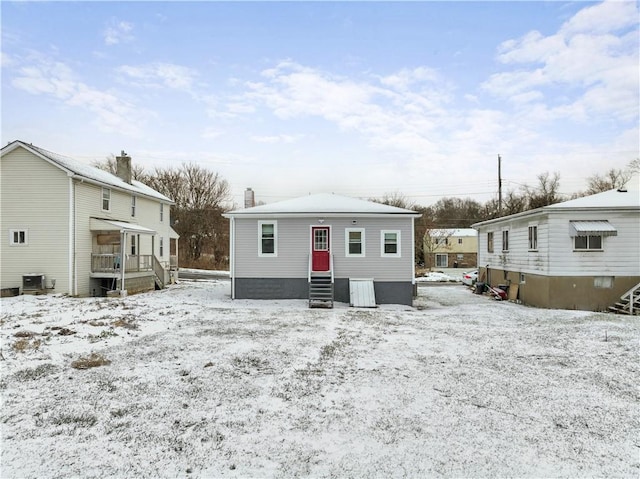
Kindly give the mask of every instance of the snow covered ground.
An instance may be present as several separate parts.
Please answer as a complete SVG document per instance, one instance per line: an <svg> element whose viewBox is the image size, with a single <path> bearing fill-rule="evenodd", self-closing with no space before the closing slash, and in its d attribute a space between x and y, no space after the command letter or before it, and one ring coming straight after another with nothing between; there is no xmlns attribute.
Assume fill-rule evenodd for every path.
<svg viewBox="0 0 640 479"><path fill-rule="evenodd" d="M355 309L339 303L334 310L308 309L305 301L230 301L228 281L182 281L166 290L121 298L70 298L59 295L9 297L1 299L1 478L134 477L526 477L639 477L638 319L588 312L533 309L472 294L463 286L420 287L415 307L385 306L375 309Z"/></svg>

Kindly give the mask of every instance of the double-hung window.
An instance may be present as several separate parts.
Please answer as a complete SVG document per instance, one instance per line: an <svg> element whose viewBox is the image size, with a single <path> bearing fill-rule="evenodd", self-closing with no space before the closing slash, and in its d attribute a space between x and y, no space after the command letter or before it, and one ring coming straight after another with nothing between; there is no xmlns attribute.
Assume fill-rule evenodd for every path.
<svg viewBox="0 0 640 479"><path fill-rule="evenodd" d="M23 229L14 229L10 231L10 236L9 238L11 246L21 246L28 245L28 231Z"/></svg>
<svg viewBox="0 0 640 479"><path fill-rule="evenodd" d="M346 239L345 249L347 257L365 257L365 232L363 228L347 228L345 237Z"/></svg>
<svg viewBox="0 0 640 479"><path fill-rule="evenodd" d="M537 244L538 238L538 229L537 225L532 225L528 227L528 249L531 251L536 251L538 248Z"/></svg>
<svg viewBox="0 0 640 479"><path fill-rule="evenodd" d="M111 193L111 189L109 188L104 188L103 186L102 191L102 210L105 211L110 211Z"/></svg>
<svg viewBox="0 0 640 479"><path fill-rule="evenodd" d="M137 196L133 195L131 197L131 216L134 217L136 216L136 197Z"/></svg>
<svg viewBox="0 0 640 479"><path fill-rule="evenodd" d="M494 252L494 233L492 232L488 232L487 235L487 252L492 253Z"/></svg>
<svg viewBox="0 0 640 479"><path fill-rule="evenodd" d="M400 242L400 231L387 230L383 230L381 233L381 256L386 257L401 257Z"/></svg>
<svg viewBox="0 0 640 479"><path fill-rule="evenodd" d="M273 221L259 221L258 225L259 229L259 248L258 252L259 256L277 256L277 222Z"/></svg>
<svg viewBox="0 0 640 479"><path fill-rule="evenodd" d="M159 240L159 256L162 257L164 256L164 244L163 237L160 237Z"/></svg>
<svg viewBox="0 0 640 479"><path fill-rule="evenodd" d="M503 230L502 233L502 251L506 253L509 249L509 230Z"/></svg>
<svg viewBox="0 0 640 479"><path fill-rule="evenodd" d="M162 203L160 203L160 222L163 222L164 212L164 204Z"/></svg>

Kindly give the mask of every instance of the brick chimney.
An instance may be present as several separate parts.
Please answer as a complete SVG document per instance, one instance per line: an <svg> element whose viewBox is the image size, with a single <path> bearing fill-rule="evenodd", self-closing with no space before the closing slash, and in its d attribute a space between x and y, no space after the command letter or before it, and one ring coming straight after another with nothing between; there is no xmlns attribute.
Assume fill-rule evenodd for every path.
<svg viewBox="0 0 640 479"><path fill-rule="evenodd" d="M255 199L254 192L251 188L247 188L244 195L244 207L246 208L250 208L255 206Z"/></svg>
<svg viewBox="0 0 640 479"><path fill-rule="evenodd" d="M131 158L123 151L121 152L121 156L116 157L116 175L121 179L127 183L131 185L132 175L131 162Z"/></svg>

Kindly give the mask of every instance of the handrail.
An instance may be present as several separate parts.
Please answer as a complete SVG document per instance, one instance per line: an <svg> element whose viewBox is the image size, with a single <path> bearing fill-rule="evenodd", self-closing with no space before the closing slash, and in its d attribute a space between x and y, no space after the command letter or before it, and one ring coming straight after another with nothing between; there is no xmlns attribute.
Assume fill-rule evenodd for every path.
<svg viewBox="0 0 640 479"><path fill-rule="evenodd" d="M308 283L311 283L312 262L312 257L311 253L308 257Z"/></svg>
<svg viewBox="0 0 640 479"><path fill-rule="evenodd" d="M164 287L165 281L165 270L164 268L158 259L155 255L152 256L153 260L153 268L154 272L157 277L162 283L162 287Z"/></svg>
<svg viewBox="0 0 640 479"><path fill-rule="evenodd" d="M640 300L640 291L636 297L636 291L640 290L640 283L637 284L637 285L633 287L628 291L621 296L622 299L626 298L628 295L629 299L629 314L633 316L634 304L636 300Z"/></svg>
<svg viewBox="0 0 640 479"><path fill-rule="evenodd" d="M332 285L334 282L334 274L333 259L333 255L330 255L330 264L331 280Z"/></svg>

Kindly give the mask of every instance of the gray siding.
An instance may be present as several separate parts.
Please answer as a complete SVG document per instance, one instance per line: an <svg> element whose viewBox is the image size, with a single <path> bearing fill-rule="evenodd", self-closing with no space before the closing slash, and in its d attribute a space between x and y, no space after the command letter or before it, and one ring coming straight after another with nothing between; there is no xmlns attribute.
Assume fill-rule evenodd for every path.
<svg viewBox="0 0 640 479"><path fill-rule="evenodd" d="M414 270L412 218L385 217L381 218L336 218L324 217L324 224L319 224L316 218L277 218L277 257L259 257L258 252L258 220L235 218L235 278L307 278L309 258L311 246L311 226L329 226L331 230L330 248L333 255L335 278L372 278L378 281L413 281ZM345 253L345 234L347 228L363 228L365 232L365 257L347 257ZM400 239L401 257L381 257L381 230L400 230Z"/></svg>

